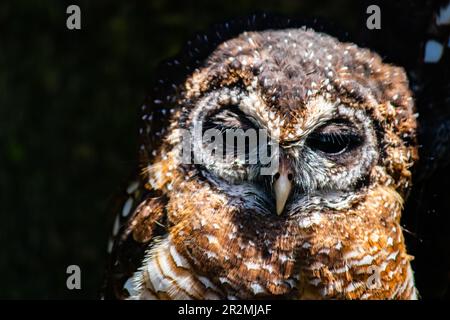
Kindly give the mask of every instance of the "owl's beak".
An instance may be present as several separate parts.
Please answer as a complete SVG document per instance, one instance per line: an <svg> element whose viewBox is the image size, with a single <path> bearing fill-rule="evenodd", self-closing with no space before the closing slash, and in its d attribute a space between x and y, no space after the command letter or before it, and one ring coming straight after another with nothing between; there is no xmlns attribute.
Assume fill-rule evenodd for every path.
<svg viewBox="0 0 450 320"><path fill-rule="evenodd" d="M278 173L274 176L273 187L276 203L276 209L277 215L281 215L284 209L286 203L291 191L292 187L293 174L285 163L281 163Z"/></svg>

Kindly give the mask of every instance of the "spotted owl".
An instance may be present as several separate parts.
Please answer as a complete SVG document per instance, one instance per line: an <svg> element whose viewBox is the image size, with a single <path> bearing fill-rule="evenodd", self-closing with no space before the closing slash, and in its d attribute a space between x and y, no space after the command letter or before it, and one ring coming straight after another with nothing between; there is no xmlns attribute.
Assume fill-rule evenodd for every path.
<svg viewBox="0 0 450 320"><path fill-rule="evenodd" d="M415 101L404 69L383 61L378 54L349 42L343 42L314 28L275 28L241 32L227 38L220 33L234 26L226 24L214 34L216 38L200 37L189 44L183 55L167 64L170 72L160 72L161 77L141 111L139 166L122 196L117 199L116 218L113 231L114 239L109 245L111 256L104 294L105 298L134 299L242 299L265 298L305 299L416 299L418 295L411 265L413 258L406 247L401 221L404 205L411 190L413 169L418 159L417 120ZM264 130L278 148L271 158L276 160L276 169L269 174L262 174L262 163L250 164L227 154L211 163L184 162L183 133L192 133L200 125L203 131L212 127L222 133L238 129ZM204 136L191 135L189 157L195 157L205 144ZM207 43L213 49L202 51L198 43ZM246 157L252 151L244 149Z"/></svg>

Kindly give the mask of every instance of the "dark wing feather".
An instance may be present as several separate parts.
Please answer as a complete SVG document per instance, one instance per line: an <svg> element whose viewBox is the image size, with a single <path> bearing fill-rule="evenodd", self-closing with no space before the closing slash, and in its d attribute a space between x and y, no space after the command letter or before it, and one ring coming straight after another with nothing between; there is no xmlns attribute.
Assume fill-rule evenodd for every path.
<svg viewBox="0 0 450 320"><path fill-rule="evenodd" d="M166 201L165 197L146 189L145 184L139 183L138 188L131 193L125 192L116 198L115 210L112 211L116 213L116 235L113 235L113 244L107 267L104 286L102 294L105 299L122 299L127 297L128 293L123 289L125 283L141 265L146 251L152 239L158 236L166 233L165 223L166 219L165 209ZM126 205L127 201L132 201L132 205L129 209L129 215L124 216L124 208ZM125 213L128 212L128 208L125 208Z"/></svg>
<svg viewBox="0 0 450 320"><path fill-rule="evenodd" d="M437 18L442 7L450 5L449 0L444 4L440 1L434 5L434 12L430 20L425 38L421 47L421 53L417 66L410 72L419 113L419 126L420 159L415 175L416 185L411 196L411 200L408 207L409 213L416 220L409 226L417 234L418 240L415 244L416 258L415 267L417 284L424 298L443 298L450 299L450 200L449 196L450 184L450 48L448 47L450 31L450 20L448 25L437 25ZM431 43L442 47L442 54L438 60L430 62L428 47Z"/></svg>
<svg viewBox="0 0 450 320"><path fill-rule="evenodd" d="M415 257L413 264L416 278L416 283L423 298L450 298L450 199L449 195L450 185L450 38L450 21L443 23L445 8L450 5L450 0L436 1L410 0L408 1L364 1L363 6L374 4L380 5L382 21L381 30L371 31L363 29L361 38L363 43L382 54L386 61L402 66L406 69L414 95L418 114L418 138L420 146L419 153L420 159L414 170L413 189L407 201L402 223L404 227L409 250Z"/></svg>

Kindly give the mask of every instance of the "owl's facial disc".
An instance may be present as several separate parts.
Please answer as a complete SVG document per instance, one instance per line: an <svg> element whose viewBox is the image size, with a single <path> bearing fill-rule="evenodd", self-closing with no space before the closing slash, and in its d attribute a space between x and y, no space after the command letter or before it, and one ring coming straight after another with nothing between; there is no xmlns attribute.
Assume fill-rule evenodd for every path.
<svg viewBox="0 0 450 320"><path fill-rule="evenodd" d="M358 187L369 178L371 168L378 158L378 149L375 131L368 115L360 108L327 99L321 95L313 97L295 111L302 116L290 121L300 128L295 134L290 134L290 128L284 125L282 109L274 113L275 117L264 118L259 110L265 110L269 107L263 102L262 93L254 89L235 87L226 87L206 93L196 101L196 108L188 122L193 133L194 154L198 159L209 160L197 165L203 176L226 194L240 186L245 189L253 202L259 202L260 206L266 208L259 213L271 213L291 215L304 211L303 209L319 203L323 206L350 203L349 199L358 193ZM259 162L251 163L251 157L261 159L260 130L265 130L268 137L277 137L277 146L271 160L278 165L271 174L263 174L261 169L263 165ZM213 148L209 147L211 141L217 142L219 137L221 141ZM208 137L210 131L217 133L213 140ZM194 136L200 127L201 137ZM245 143L239 147L236 143L240 141ZM257 139L252 140L252 134ZM222 155L217 157L218 152Z"/></svg>

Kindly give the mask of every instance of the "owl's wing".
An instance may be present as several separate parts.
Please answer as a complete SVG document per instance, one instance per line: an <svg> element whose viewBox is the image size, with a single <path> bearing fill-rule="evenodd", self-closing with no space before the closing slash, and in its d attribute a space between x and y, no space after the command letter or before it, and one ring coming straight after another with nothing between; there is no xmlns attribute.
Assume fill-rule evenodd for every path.
<svg viewBox="0 0 450 320"><path fill-rule="evenodd" d="M408 226L417 234L418 240L415 245L416 261L414 265L416 272L416 281L424 297L435 298L450 298L450 200L448 196L450 188L450 37L450 0L443 5L442 1L435 6L421 48L421 52L416 66L411 67L409 73L416 100L419 117L419 153L420 159L416 171L416 182L407 208L414 219Z"/></svg>
<svg viewBox="0 0 450 320"><path fill-rule="evenodd" d="M402 66L406 69L417 107L419 128L418 135L420 160L415 169L414 185L406 205L402 223L405 229L410 251L416 257L413 264L416 274L416 283L423 298L450 298L450 200L448 196L450 188L450 13L450 0L431 1L412 0L408 1L368 1L363 5L378 4L381 10L381 30L364 30L361 39L365 39L365 45L379 52L385 60Z"/></svg>
<svg viewBox="0 0 450 320"><path fill-rule="evenodd" d="M124 288L126 282L140 266L144 257L146 251L152 239L166 232L165 222L165 209L166 199L155 192L147 189L146 185L142 182L139 175L134 180L133 178L125 190L115 199L112 210L116 215L114 224L112 237L109 244L109 256L102 296L106 299L121 299L125 298L129 295Z"/></svg>

